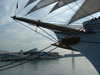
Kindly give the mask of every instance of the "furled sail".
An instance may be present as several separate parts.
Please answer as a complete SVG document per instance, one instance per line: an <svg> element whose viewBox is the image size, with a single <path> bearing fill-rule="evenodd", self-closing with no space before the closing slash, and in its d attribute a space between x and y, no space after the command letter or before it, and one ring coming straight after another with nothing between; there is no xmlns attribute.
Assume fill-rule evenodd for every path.
<svg viewBox="0 0 100 75"><path fill-rule="evenodd" d="M29 0L25 7L26 7L30 4L36 1L37 0Z"/></svg>
<svg viewBox="0 0 100 75"><path fill-rule="evenodd" d="M52 10L54 10L63 6L69 3L76 1L77 0L41 0L37 5L30 10L27 14L28 14L39 9L49 5L53 3L58 2L57 6Z"/></svg>
<svg viewBox="0 0 100 75"><path fill-rule="evenodd" d="M86 0L84 3L76 13L72 18L70 22L71 23L75 21L90 15L100 11L100 0Z"/></svg>

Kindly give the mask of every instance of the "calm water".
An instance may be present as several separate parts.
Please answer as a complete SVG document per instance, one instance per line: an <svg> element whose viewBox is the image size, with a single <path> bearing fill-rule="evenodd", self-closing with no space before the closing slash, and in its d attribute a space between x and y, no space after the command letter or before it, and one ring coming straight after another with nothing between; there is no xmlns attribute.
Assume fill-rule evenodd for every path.
<svg viewBox="0 0 100 75"><path fill-rule="evenodd" d="M0 75L98 75L98 74L91 64L90 63L85 57L75 57L73 58L71 57L67 58L61 58L57 59L43 60L38 60L32 61L23 65L19 66L15 68L3 71L0 72ZM0 62L0 65L3 65L9 63L7 62Z"/></svg>

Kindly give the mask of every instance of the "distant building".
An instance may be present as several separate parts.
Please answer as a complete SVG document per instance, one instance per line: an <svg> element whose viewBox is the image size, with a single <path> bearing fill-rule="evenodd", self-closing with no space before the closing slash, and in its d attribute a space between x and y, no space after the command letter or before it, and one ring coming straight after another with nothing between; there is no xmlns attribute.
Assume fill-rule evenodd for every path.
<svg viewBox="0 0 100 75"><path fill-rule="evenodd" d="M39 51L37 50L39 49L35 48L30 50L29 50L25 52L24 51L24 55L30 54L34 54Z"/></svg>
<svg viewBox="0 0 100 75"><path fill-rule="evenodd" d="M24 54L24 51L22 50L20 50L20 54Z"/></svg>
<svg viewBox="0 0 100 75"><path fill-rule="evenodd" d="M1 61L10 60L18 60L27 56L20 54L20 52L9 52L2 50L0 50L0 59Z"/></svg>
<svg viewBox="0 0 100 75"><path fill-rule="evenodd" d="M60 53L56 52L38 52L38 50L39 49L35 48L24 52L23 50L20 50L20 52L9 52L3 51L5 52L1 51L0 54L0 60L19 60L24 58L30 55L30 57L28 57L27 60L33 60L35 58L40 58L45 59L43 58L47 59L50 58L48 59L53 58L59 58L62 56L58 54ZM26 60L26 59L25 59L25 60Z"/></svg>
<svg viewBox="0 0 100 75"><path fill-rule="evenodd" d="M62 57L82 57L84 55L80 54L66 54Z"/></svg>
<svg viewBox="0 0 100 75"><path fill-rule="evenodd" d="M24 51L24 55L32 55L36 57L42 56L39 58L57 58L61 57L58 52L38 52L38 49L36 48L34 49L29 50L25 52Z"/></svg>

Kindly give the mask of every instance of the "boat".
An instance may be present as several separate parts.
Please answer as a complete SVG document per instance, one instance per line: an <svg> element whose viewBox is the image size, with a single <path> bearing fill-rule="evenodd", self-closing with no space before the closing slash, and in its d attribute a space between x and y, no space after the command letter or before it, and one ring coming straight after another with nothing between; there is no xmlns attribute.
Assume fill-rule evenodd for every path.
<svg viewBox="0 0 100 75"><path fill-rule="evenodd" d="M71 50L75 51L79 51L83 55L90 61L100 75L100 17L95 17L97 18L93 17L92 13L93 14L94 14L100 11L100 0L80 0L82 1L78 0L28 0L24 7L25 8L26 8L30 5L34 3L35 3L31 10L27 11L27 12L24 17L17 16L17 15L12 16L12 17L14 20L22 22L27 23L30 25L34 25L33 26L46 28L53 31L56 35L58 39L58 41L51 45L56 46L62 48ZM51 10L49 10L48 15L51 13L52 13L57 10L60 9L60 8L70 4L72 3L76 3L76 7L77 6L79 6L78 10L75 11L74 9L75 6L71 7L70 9L76 12L71 16L69 20L66 24L67 25L59 25L57 24L44 22L40 20L38 20L27 18L25 16L31 13L48 6L51 5L52 5ZM91 18L89 20L85 21L82 23L82 27L78 29L69 27L67 26L74 22L83 18L87 18L87 16L91 16ZM16 9L18 9L18 1L16 4ZM77 1L79 1L82 3L77 3ZM65 14L66 18L67 17L66 14L70 14L68 13Z"/></svg>

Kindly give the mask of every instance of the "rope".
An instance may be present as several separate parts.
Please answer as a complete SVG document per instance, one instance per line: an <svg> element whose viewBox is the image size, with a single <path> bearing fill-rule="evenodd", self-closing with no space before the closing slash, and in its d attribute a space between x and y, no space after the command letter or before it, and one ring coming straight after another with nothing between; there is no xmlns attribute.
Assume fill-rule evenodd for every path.
<svg viewBox="0 0 100 75"><path fill-rule="evenodd" d="M40 52L52 46L49 46L40 51L32 55L30 55L26 57L13 62L7 64L2 66L0 66L0 68L6 67L7 66L18 62L25 59L29 58L31 56L35 55ZM7 67L9 68L1 69L0 71L7 70L5 69L13 68L11 67ZM24 64L24 63L20 63L20 64L13 66L14 67L18 66L19 65ZM49 51L49 52L55 49L57 48L55 48ZM25 64L26 63L30 61L26 61ZM32 28L31 30L33 30ZM17 20L17 22L18 22L18 21ZM21 22L21 24L22 24L22 23ZM24 24L23 23L23 25L24 25ZM29 29L30 29L30 28L29 27ZM34 29L34 31L35 31L35 30Z"/></svg>
<svg viewBox="0 0 100 75"><path fill-rule="evenodd" d="M83 26L79 29L80 30L76 32L71 34L65 38L74 37L76 36L79 35L80 31L82 31L84 27ZM91 23L91 21L87 24L88 26L87 27L95 21L96 20L92 21Z"/></svg>
<svg viewBox="0 0 100 75"><path fill-rule="evenodd" d="M24 24L16 20L15 21L21 24L25 27L26 27L31 30L41 35L50 40L54 42L56 42L56 41L40 33L35 30L34 30L28 26L27 26Z"/></svg>
<svg viewBox="0 0 100 75"><path fill-rule="evenodd" d="M45 54L40 55L39 57L35 58L32 60L28 60L22 63L20 63L16 65L9 67L2 69L0 69L0 71L1 71L13 68L24 64L34 60L37 59L38 59L42 56ZM58 47L56 47L47 52L48 53L56 49Z"/></svg>
<svg viewBox="0 0 100 75"><path fill-rule="evenodd" d="M100 44L100 42L90 41L82 41L81 39L80 43L81 42L91 43Z"/></svg>
<svg viewBox="0 0 100 75"><path fill-rule="evenodd" d="M12 68L13 68L26 63L30 61L31 61L33 60L28 60L24 62L13 66L2 69L0 69L0 71L6 70ZM7 66L14 63L19 62L17 61L11 63L1 66L0 67L1 68ZM100 43L100 42L96 42L86 41L80 41L82 42L95 43ZM19 23L30 29L36 32L36 31L29 27L21 23ZM53 40L38 32L37 33L39 34L53 41ZM20 61L27 58L31 56L34 56L32 55L29 56L24 58L23 58L18 61ZM58 47L56 47L51 50L47 52L50 52L56 49ZM45 31L42 29L43 31L47 33L47 34L53 38L55 37L53 37ZM40 51L35 54L34 55L35 55L40 52L44 50L45 49L42 50ZM46 49L52 46L49 46L45 48ZM41 55L38 57L39 58L45 54ZM34 58L34 60L36 59L38 58ZM18 22L18 21L17 20L17 22ZM41 29L41 28L40 27L40 29ZM81 29L81 28L80 27L80 29Z"/></svg>
<svg viewBox="0 0 100 75"><path fill-rule="evenodd" d="M51 45L43 49L38 52L35 53L35 54L27 56L27 57L19 59L20 60L14 61L5 65L1 66L0 67L1 68L5 67L18 62L25 59L29 58L29 57L37 54L45 50L45 49L49 49L47 48L51 47Z"/></svg>
<svg viewBox="0 0 100 75"><path fill-rule="evenodd" d="M45 31L45 30L40 27L39 28L51 37L55 40L57 41L58 40L51 35Z"/></svg>

